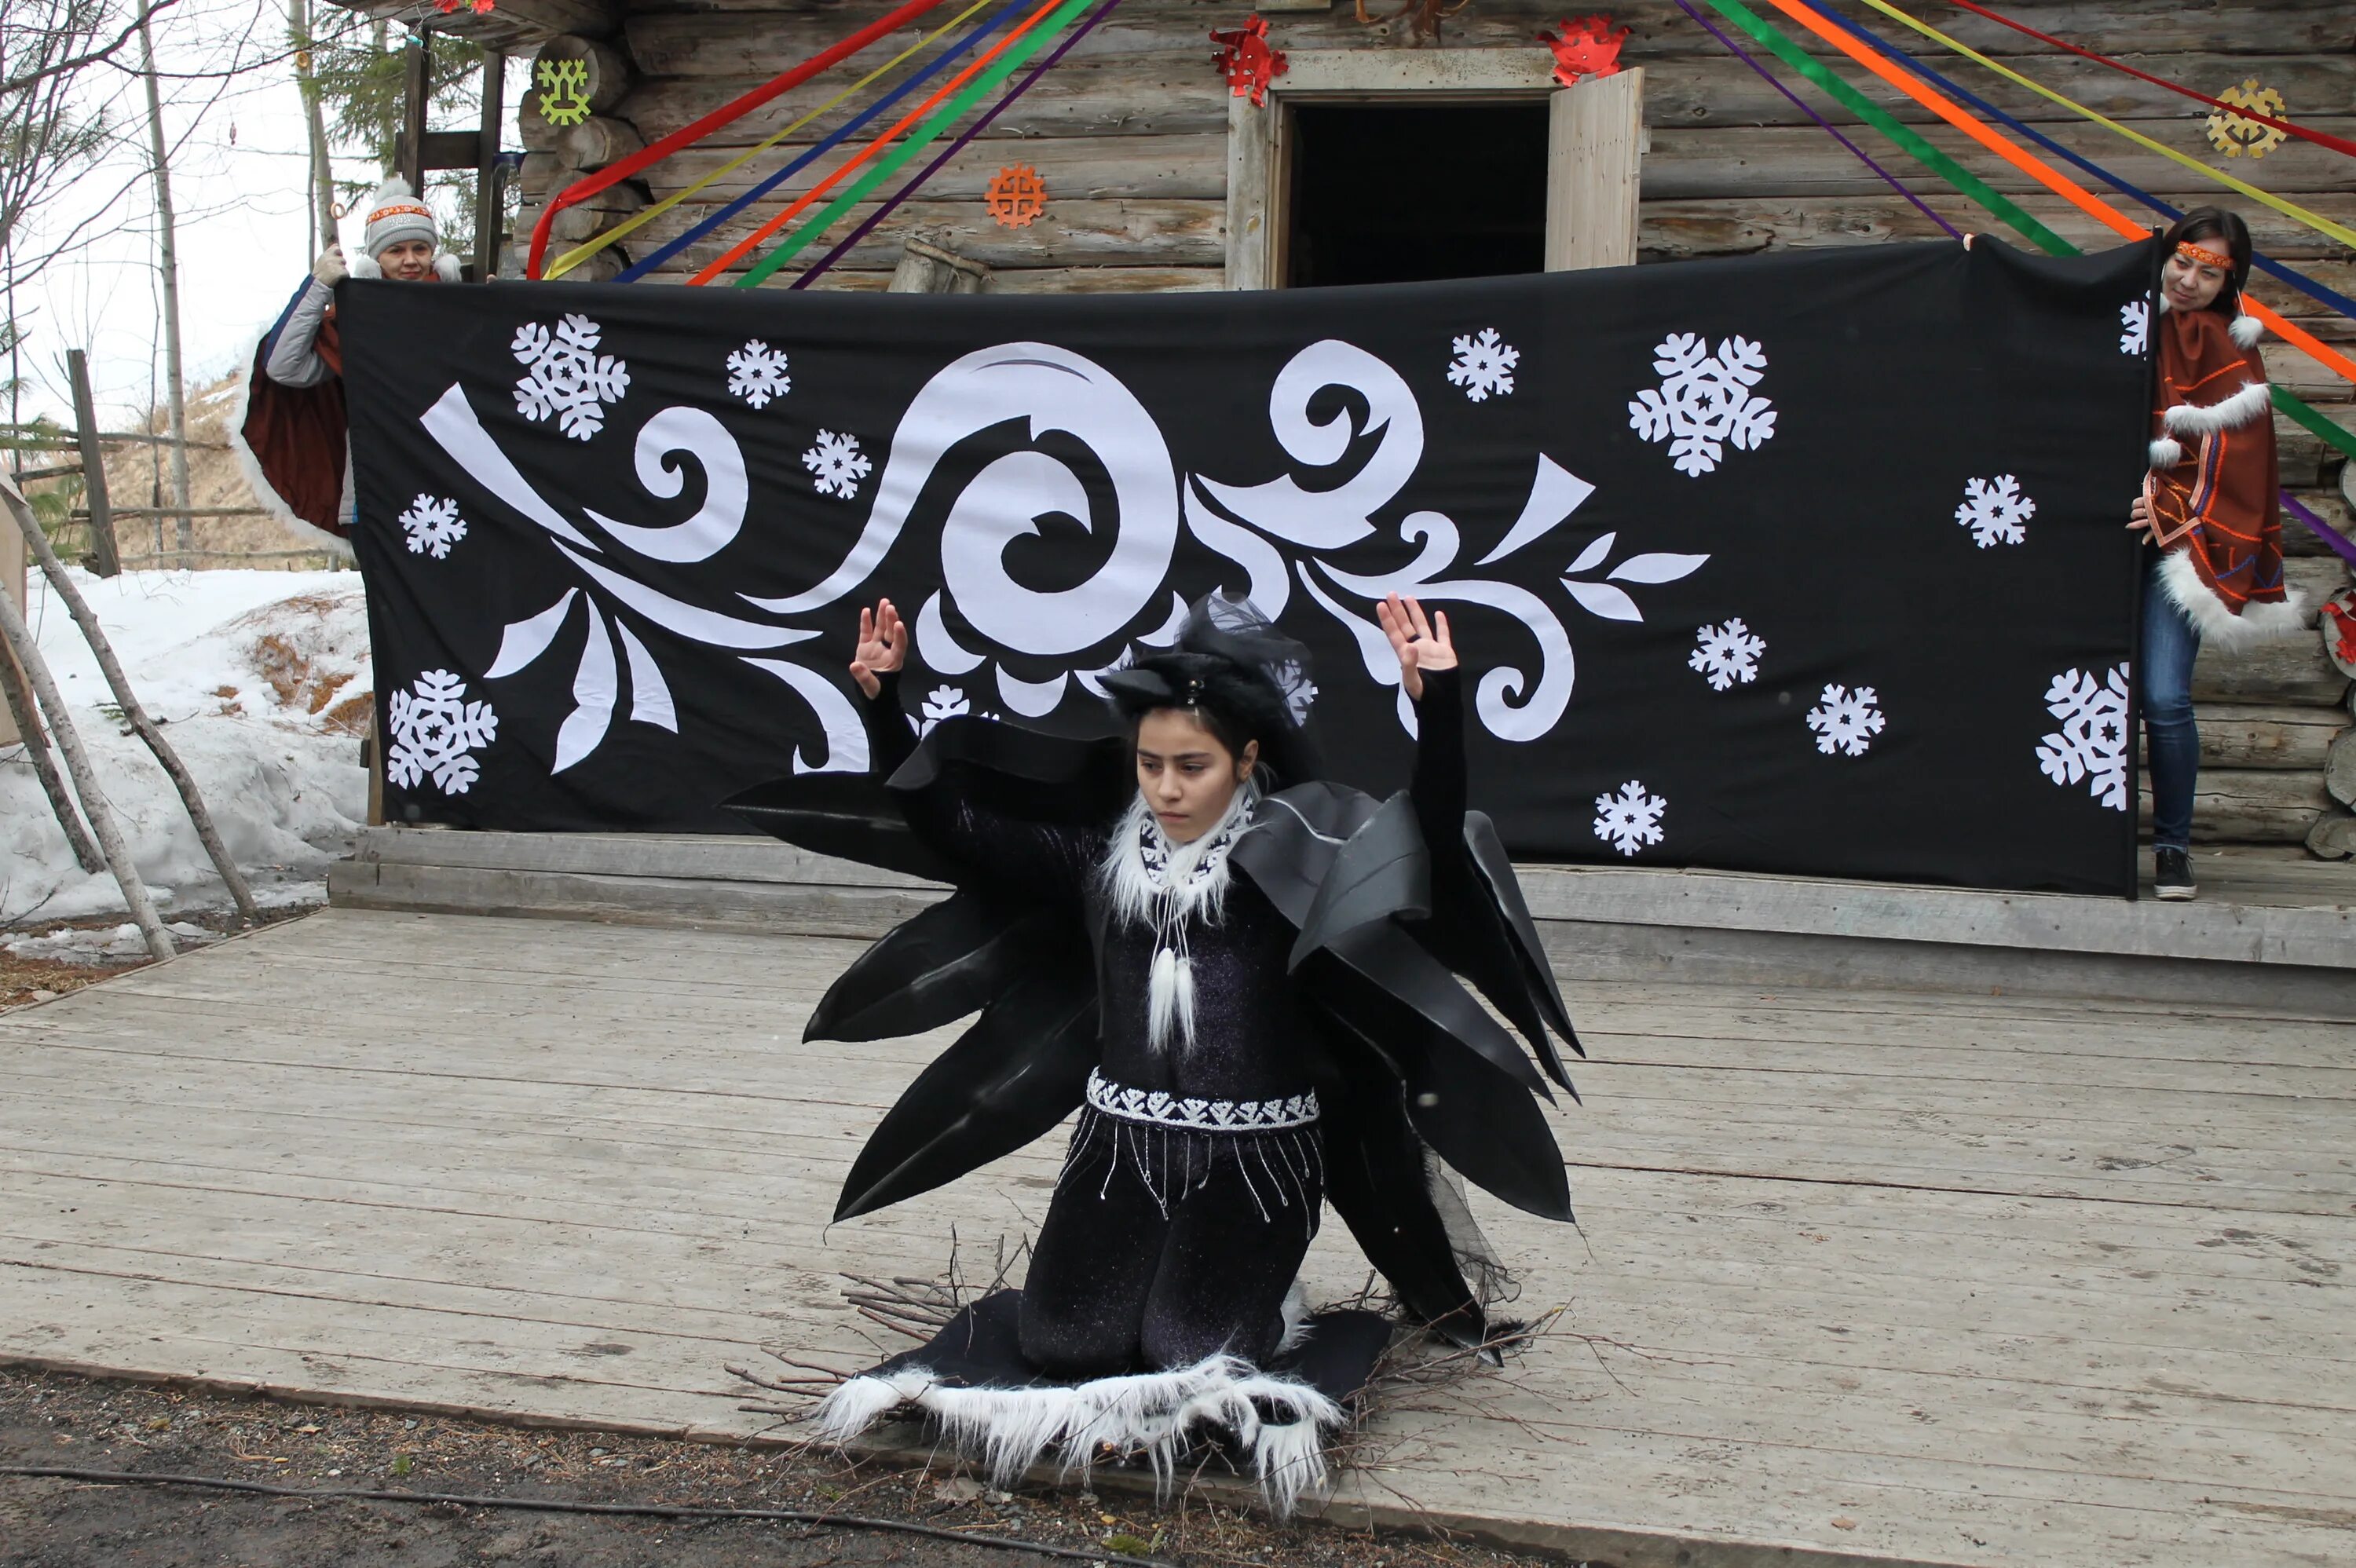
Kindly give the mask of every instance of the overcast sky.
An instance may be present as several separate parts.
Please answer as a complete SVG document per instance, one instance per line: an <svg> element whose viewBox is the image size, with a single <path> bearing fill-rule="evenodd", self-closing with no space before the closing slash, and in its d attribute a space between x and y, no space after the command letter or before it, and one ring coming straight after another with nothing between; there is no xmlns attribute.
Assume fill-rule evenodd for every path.
<svg viewBox="0 0 2356 1568"><path fill-rule="evenodd" d="M217 69L242 37L246 59L273 59L235 80L167 82L165 125L178 145L170 169L177 223L185 379L192 391L230 372L246 356L308 270L307 134L292 65L273 59L285 48L282 0L181 0L157 18L156 50L165 71ZM100 87L114 96L125 140L38 225L61 231L128 181L134 187L117 209L128 227L48 270L17 293L15 314L27 330L25 418L45 413L72 422L62 355L70 347L89 350L102 424L120 429L162 400L165 358L155 266L153 187L145 178L145 103L134 78ZM337 158L337 176L357 181L379 173L369 159ZM348 248L360 238L357 217L343 223ZM318 0L320 31L338 14Z"/></svg>

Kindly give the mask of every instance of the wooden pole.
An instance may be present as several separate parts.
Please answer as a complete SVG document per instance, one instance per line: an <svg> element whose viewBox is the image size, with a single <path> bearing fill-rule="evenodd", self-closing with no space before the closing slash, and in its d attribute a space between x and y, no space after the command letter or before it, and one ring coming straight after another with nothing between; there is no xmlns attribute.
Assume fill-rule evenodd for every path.
<svg viewBox="0 0 2356 1568"><path fill-rule="evenodd" d="M488 282L497 275L500 249L502 214L498 178L498 156L504 119L504 87L505 52L495 48L484 50L476 202L475 275L477 282Z"/></svg>
<svg viewBox="0 0 2356 1568"><path fill-rule="evenodd" d="M0 700L4 700L32 766L79 866L88 875L105 869L105 863L89 836L50 753L48 741L12 655L0 648Z"/></svg>
<svg viewBox="0 0 2356 1568"><path fill-rule="evenodd" d="M422 202L424 192L423 145L431 90L431 29L421 25L409 35L403 52L403 93L402 122L398 145L398 170Z"/></svg>
<svg viewBox="0 0 2356 1568"><path fill-rule="evenodd" d="M193 522L189 515L190 487L186 443L185 388L183 383L176 232L168 162L151 33L146 15L143 13L137 27L142 39L153 170L159 229L158 267L160 272L166 359L166 403L172 447L173 500L179 512L176 545L183 553L194 549Z"/></svg>
<svg viewBox="0 0 2356 1568"><path fill-rule="evenodd" d="M220 836L195 781L139 700L98 621L37 526L28 506L16 499L9 507L55 593L63 601L93 652L121 711L170 777L207 852L230 891L241 917L251 923L260 924L261 913L251 889Z"/></svg>
<svg viewBox="0 0 2356 1568"><path fill-rule="evenodd" d="M1637 208L1644 141L1644 69L1636 66L1555 92L1550 104L1548 180L1545 267L1548 272L1635 264L1636 260Z"/></svg>
<svg viewBox="0 0 2356 1568"><path fill-rule="evenodd" d="M44 712L102 854L154 958L172 957L176 951L116 826L112 812L59 692L41 656L30 628L10 595L0 592L0 636L14 654ZM28 506L13 484L0 478L0 496L8 510L37 538L38 530Z"/></svg>
<svg viewBox="0 0 2356 1568"><path fill-rule="evenodd" d="M77 425L76 435L85 485L85 502L92 537L96 575L109 579L122 571L119 548L114 534L105 472L85 350L73 348L67 355Z"/></svg>

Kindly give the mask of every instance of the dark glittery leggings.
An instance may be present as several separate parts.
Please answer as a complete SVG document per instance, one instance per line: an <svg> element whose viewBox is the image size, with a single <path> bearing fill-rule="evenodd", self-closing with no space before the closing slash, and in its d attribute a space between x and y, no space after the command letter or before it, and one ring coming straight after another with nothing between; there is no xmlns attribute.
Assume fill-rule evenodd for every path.
<svg viewBox="0 0 2356 1568"><path fill-rule="evenodd" d="M1266 1134L1195 1133L1133 1123L1088 1110L1076 1129L1064 1173L1036 1242L1023 1296L1019 1334L1025 1359L1053 1377L1079 1378L1183 1367L1223 1350L1264 1366L1281 1337L1281 1306L1321 1219L1323 1170L1315 1127Z"/></svg>

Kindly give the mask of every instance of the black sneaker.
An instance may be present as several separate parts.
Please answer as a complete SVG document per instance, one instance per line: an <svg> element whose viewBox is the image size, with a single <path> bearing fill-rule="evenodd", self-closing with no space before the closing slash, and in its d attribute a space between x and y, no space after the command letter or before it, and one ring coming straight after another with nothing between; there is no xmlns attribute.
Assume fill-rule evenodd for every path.
<svg viewBox="0 0 2356 1568"><path fill-rule="evenodd" d="M2159 847L2155 852L2157 895L2162 901L2180 901L2193 900L2197 891L2187 851L2179 848Z"/></svg>

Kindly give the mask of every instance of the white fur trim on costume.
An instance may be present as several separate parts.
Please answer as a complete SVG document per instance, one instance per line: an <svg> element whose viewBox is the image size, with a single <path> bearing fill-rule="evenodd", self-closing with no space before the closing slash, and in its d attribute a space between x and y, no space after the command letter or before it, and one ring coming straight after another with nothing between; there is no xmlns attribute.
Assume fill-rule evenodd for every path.
<svg viewBox="0 0 2356 1568"><path fill-rule="evenodd" d="M463 265L454 254L437 251L434 265L437 280L445 283L458 283L463 281ZM375 280L384 276L380 263L372 257L360 256L348 260L347 267L348 274L353 278Z"/></svg>
<svg viewBox="0 0 2356 1568"><path fill-rule="evenodd" d="M2205 644L2231 651L2300 632L2307 626L2305 596L2296 589L2287 590L2282 603L2250 603L2237 615L2210 588L2183 549L2175 549L2161 557L2159 579L2163 591L2200 633Z"/></svg>
<svg viewBox="0 0 2356 1568"><path fill-rule="evenodd" d="M295 539L305 543L317 542L337 559L349 562L355 557L350 542L319 528L294 512L269 482L242 432L250 400L250 377L256 352L250 348L243 358L250 369L239 378L235 398L227 421L228 443L242 476L261 509L285 528Z"/></svg>
<svg viewBox="0 0 2356 1568"><path fill-rule="evenodd" d="M2254 347L2265 336L2265 323L2245 312L2236 315L2229 325L2229 333L2237 346L2245 349Z"/></svg>
<svg viewBox="0 0 2356 1568"><path fill-rule="evenodd" d="M838 1386L811 1413L819 1441L842 1445L901 1403L913 1404L937 1422L949 1444L987 1468L995 1485L1006 1488L1053 1452L1066 1473L1076 1470L1085 1477L1102 1445L1145 1456L1165 1493L1180 1456L1198 1426L1222 1427L1247 1454L1265 1500L1279 1517L1290 1516L1302 1496L1325 1486L1324 1433L1346 1424L1344 1408L1307 1383L1263 1373L1236 1356L1214 1355L1184 1369L1092 1380L1076 1385L980 1389L945 1383L926 1369L914 1365L888 1374L861 1374ZM1276 1417L1263 1419L1261 1404Z"/></svg>
<svg viewBox="0 0 2356 1568"><path fill-rule="evenodd" d="M2174 436L2202 435L2244 426L2265 415L2271 407L2271 388L2265 381L2251 381L2220 401L2206 405L2179 404L2167 409L2164 418L2165 428Z"/></svg>
<svg viewBox="0 0 2356 1568"><path fill-rule="evenodd" d="M2183 461L2185 452L2181 443L2170 437L2163 436L2150 442L2147 450L2148 466L2155 471L2164 471L2174 468Z"/></svg>

